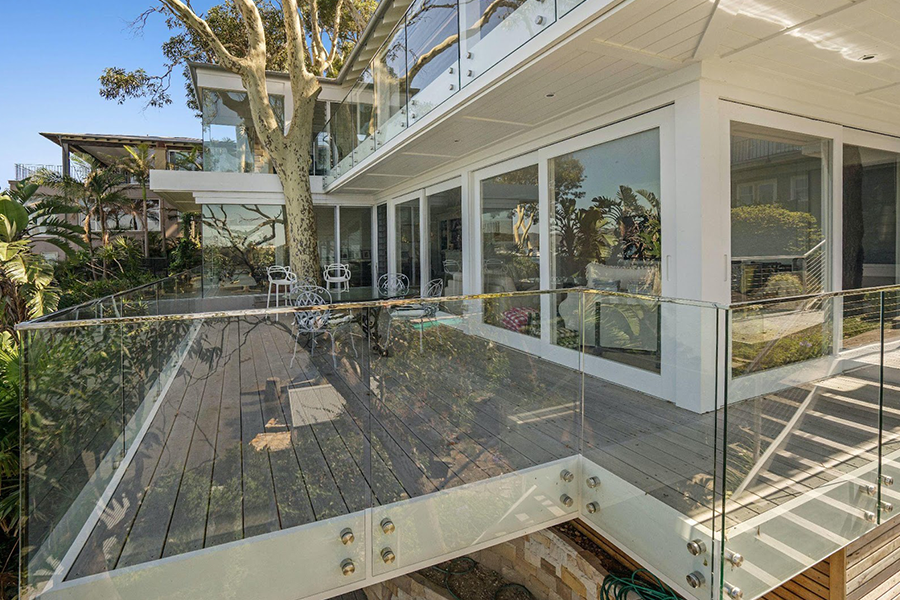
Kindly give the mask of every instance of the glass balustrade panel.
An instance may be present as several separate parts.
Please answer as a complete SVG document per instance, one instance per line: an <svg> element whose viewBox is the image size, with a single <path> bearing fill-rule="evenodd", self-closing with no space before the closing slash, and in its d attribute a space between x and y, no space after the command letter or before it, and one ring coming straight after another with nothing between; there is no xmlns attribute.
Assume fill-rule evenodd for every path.
<svg viewBox="0 0 900 600"><path fill-rule="evenodd" d="M374 106L375 128L375 145L379 147L391 140L408 126L407 88L408 82L406 35L406 23L404 19L376 54L371 66L375 87Z"/></svg>
<svg viewBox="0 0 900 600"><path fill-rule="evenodd" d="M725 579L753 598L773 587L772 582L788 580L876 526L878 518L879 431L881 420L879 401L880 345L878 341L880 302L859 302L859 295L815 297L741 305L730 310L731 361L728 385L725 509L726 566ZM743 566L727 564L728 551L743 556ZM854 349L839 353L842 336L853 341Z"/></svg>
<svg viewBox="0 0 900 600"><path fill-rule="evenodd" d="M409 120L410 125L419 120L459 89L459 30L458 11L455 3L437 3L430 0L418 0L408 10L406 20L406 58L408 70Z"/></svg>
<svg viewBox="0 0 900 600"><path fill-rule="evenodd" d="M583 292L579 311L576 293L568 292L560 305L567 308L563 334L556 337L557 354L572 345L584 347L583 495L584 519L629 549L665 581L696 598L710 598L715 550L721 527L714 518L722 500L720 481L721 462L719 445L721 423L724 418L716 377L721 364L718 347L722 334L722 314L715 307L678 303L648 296L618 296L595 292ZM615 361L593 351L601 341L606 348L617 347ZM655 369L647 369L645 345L651 346ZM652 328L642 323L648 318L655 323Z"/></svg>
<svg viewBox="0 0 900 600"><path fill-rule="evenodd" d="M502 59L550 25L555 19L555 3L538 0L514 0L510 2L501 2L497 0L459 0L461 47L461 75L463 87L468 84Z"/></svg>

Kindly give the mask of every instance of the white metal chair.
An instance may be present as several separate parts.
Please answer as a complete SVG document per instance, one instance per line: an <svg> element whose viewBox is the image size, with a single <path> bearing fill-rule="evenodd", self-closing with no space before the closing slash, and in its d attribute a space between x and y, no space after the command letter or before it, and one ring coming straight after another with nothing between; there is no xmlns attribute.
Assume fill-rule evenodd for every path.
<svg viewBox="0 0 900 600"><path fill-rule="evenodd" d="M323 273L323 277L326 284L326 288L331 290L334 285L338 292L345 291L349 291L349 283L351 276L349 265L338 263L334 263L326 266Z"/></svg>
<svg viewBox="0 0 900 600"><path fill-rule="evenodd" d="M409 279L405 274L399 273L388 273L379 277L377 284L379 295L383 297L403 296L407 294L409 290Z"/></svg>
<svg viewBox="0 0 900 600"><path fill-rule="evenodd" d="M418 326L420 341L420 351L423 347L423 333L425 321L428 319L434 321L438 308L438 302L425 302L413 304L403 305L397 307L391 311L391 319L399 319L412 321L416 321ZM434 279L429 281L421 295L422 299L431 299L440 298L443 294L444 283L442 279ZM388 341L390 338L390 325L388 331Z"/></svg>
<svg viewBox="0 0 900 600"><path fill-rule="evenodd" d="M297 279L296 275L292 272L289 266L274 265L267 268L268 286L267 302L266 306L267 310L270 306L273 288L275 292L276 308L280 306L279 299L280 296L289 292L292 285Z"/></svg>
<svg viewBox="0 0 900 600"><path fill-rule="evenodd" d="M290 366L293 367L299 342L300 335L305 334L310 337L311 349L310 356L314 356L317 335L326 335L331 337L332 356L334 369L336 366L335 333L342 328L352 326L353 321L351 315L343 315L334 319L330 309L312 309L295 312L294 325L296 329L295 343ZM301 292L295 300L295 306L302 307L323 306L327 304L325 298L314 291L307 290ZM351 329L350 337L354 355L358 356Z"/></svg>

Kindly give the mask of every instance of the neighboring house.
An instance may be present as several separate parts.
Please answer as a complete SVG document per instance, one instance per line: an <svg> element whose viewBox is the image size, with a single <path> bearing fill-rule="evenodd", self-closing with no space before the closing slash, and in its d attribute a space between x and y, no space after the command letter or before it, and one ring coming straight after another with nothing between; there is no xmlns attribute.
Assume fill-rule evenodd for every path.
<svg viewBox="0 0 900 600"><path fill-rule="evenodd" d="M27 593L47 598L237 597L326 599L577 517L689 598L892 598L900 585L892 483L900 474L900 347L897 302L900 280L900 57L895 40L900 8L895 0L584 0L450 2L384 0L336 80L322 80L311 172L322 266L348 264L351 290L329 299L362 303L322 308L329 298L313 295L297 314L262 314L269 285L265 268L287 262L283 190L253 132L240 79L213 65L190 65L202 114L204 171L152 170L151 189L175 208L202 213L203 276L162 281L142 318L71 324L77 310L25 325L35 356L63 355L67 339L93 340L99 354L120 323L124 350L99 388L93 371L73 385L79 398L114 398L104 413L89 403L69 408L36 357L29 373L28 407L45 418L24 434L28 466ZM402 273L416 290L440 281L444 297L432 301L381 299L377 281ZM272 72L268 90L287 128L292 118L290 81ZM136 295L101 302L101 315L134 315ZM778 592L806 571L803 590ZM106 423L102 435L83 423Z"/></svg>
<svg viewBox="0 0 900 600"><path fill-rule="evenodd" d="M101 166L110 167L128 156L125 146L148 145L154 166L158 169L199 169L202 165L189 163L188 158L192 149L200 147L201 139L190 138L96 134L45 133L42 136L60 146L62 156L60 165L16 164L16 180L10 185L43 171L72 177L81 180L90 172L89 166L77 157L81 156L90 157ZM165 231L167 239L173 239L179 235L178 209L163 200L160 211L161 197L148 188L148 227L150 231L159 233ZM113 237L126 236L141 244L143 233L143 224L139 212L121 211L109 217L107 225ZM140 206L142 195L140 185L129 176L122 192L134 201L136 209ZM64 258L59 249L46 245L39 249L48 259L59 260ZM41 188L38 193L55 194L60 193L51 189ZM100 222L94 221L91 229L96 232L100 230ZM77 217L79 224L84 220Z"/></svg>

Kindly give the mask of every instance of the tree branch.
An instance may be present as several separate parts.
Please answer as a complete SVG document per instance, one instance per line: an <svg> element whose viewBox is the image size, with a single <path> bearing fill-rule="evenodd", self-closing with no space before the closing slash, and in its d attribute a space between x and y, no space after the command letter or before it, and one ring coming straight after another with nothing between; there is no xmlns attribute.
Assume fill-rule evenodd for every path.
<svg viewBox="0 0 900 600"><path fill-rule="evenodd" d="M180 0L159 0L165 7L200 35L203 40L213 49L221 65L234 73L242 75L247 63L245 59L238 58L228 51L206 22L194 13L192 9Z"/></svg>
<svg viewBox="0 0 900 600"><path fill-rule="evenodd" d="M331 43L332 47L327 59L327 68L331 68L332 65L337 55L338 47L339 47L338 40L340 36L341 21L343 4L344 0L337 0L334 19L331 36Z"/></svg>

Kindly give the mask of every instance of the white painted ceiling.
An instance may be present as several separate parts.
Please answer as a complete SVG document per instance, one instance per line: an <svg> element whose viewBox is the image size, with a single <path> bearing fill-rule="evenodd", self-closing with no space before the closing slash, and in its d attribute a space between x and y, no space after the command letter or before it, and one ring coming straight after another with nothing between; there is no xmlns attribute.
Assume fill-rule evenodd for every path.
<svg viewBox="0 0 900 600"><path fill-rule="evenodd" d="M900 110L900 0L631 0L612 14L582 31L574 41L562 44L435 126L428 133L401 146L388 157L341 181L340 192L371 193L393 187L410 178L477 151L597 101L702 59L716 59L819 87L824 86Z"/></svg>

